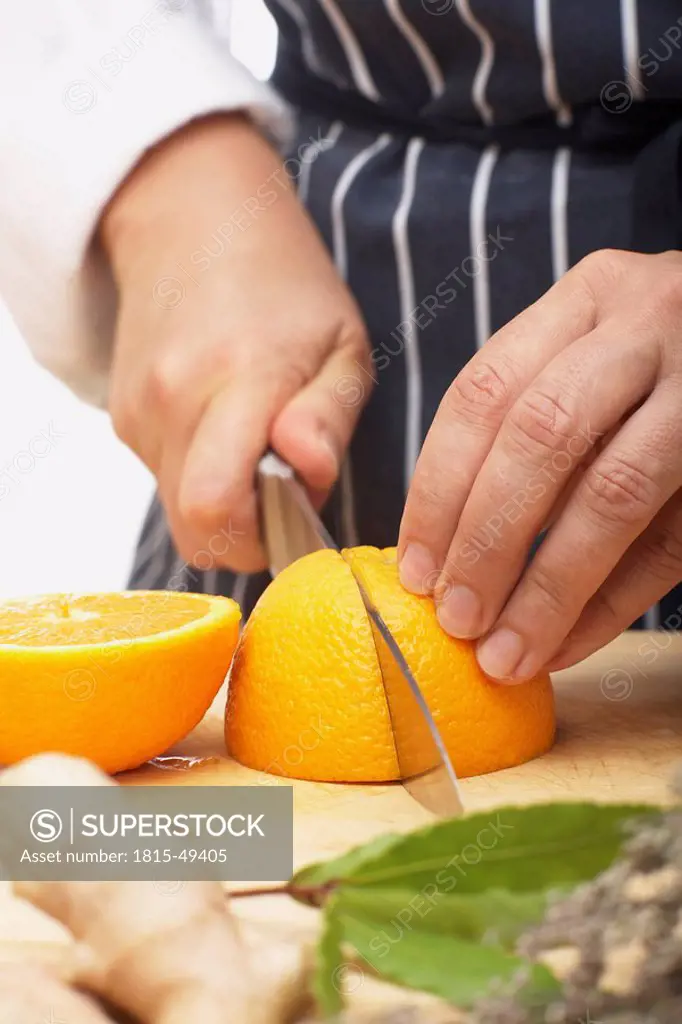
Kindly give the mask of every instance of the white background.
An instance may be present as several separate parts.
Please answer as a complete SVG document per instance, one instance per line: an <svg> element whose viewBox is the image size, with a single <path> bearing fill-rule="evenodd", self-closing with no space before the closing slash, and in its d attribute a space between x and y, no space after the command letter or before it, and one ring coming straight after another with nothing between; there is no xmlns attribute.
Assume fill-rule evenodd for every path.
<svg viewBox="0 0 682 1024"><path fill-rule="evenodd" d="M34 363L4 306L0 304L0 597L43 592L118 589L124 587L137 535L152 488L152 479L135 457L116 440L105 414L88 407ZM273 23L259 0L233 0L233 50L259 77L266 78L273 63L275 37ZM42 430L58 436L50 452L37 460L27 453L30 444L35 452L43 452L48 445L37 439Z"/></svg>

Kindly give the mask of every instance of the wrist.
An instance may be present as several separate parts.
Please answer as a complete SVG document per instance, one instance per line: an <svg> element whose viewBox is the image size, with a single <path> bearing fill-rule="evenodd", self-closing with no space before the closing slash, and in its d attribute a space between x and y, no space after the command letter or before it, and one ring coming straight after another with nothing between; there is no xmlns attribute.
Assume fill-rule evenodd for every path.
<svg viewBox="0 0 682 1024"><path fill-rule="evenodd" d="M215 231L221 219L252 197L261 184L278 175L279 188L290 188L279 156L245 114L236 113L212 115L192 122L163 140L147 152L117 190L100 219L99 238L110 261L115 279L119 285L136 272L145 259L173 248L173 238L203 233L202 214L211 222L206 226Z"/></svg>

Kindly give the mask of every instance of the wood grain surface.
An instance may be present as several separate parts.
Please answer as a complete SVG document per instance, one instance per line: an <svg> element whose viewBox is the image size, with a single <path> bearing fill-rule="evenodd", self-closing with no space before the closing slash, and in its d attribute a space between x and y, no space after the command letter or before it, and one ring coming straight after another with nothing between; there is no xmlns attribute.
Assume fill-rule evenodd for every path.
<svg viewBox="0 0 682 1024"><path fill-rule="evenodd" d="M668 782L676 762L682 760L682 636L664 632L626 634L580 665L555 676L559 728L555 746L547 755L521 767L462 781L466 810L479 811L510 804L585 798L605 802L615 801L669 802ZM294 858L296 866L337 854L382 832L411 830L432 819L400 786L348 786L294 782L295 827ZM119 779L130 785L291 785L291 781L263 775L240 766L226 757L222 735L222 692L202 724L173 753L208 759L191 771L175 771L148 765ZM69 941L62 928L12 896L9 884L0 883L0 961L29 959L60 964L69 956ZM386 1021L389 1007L400 1007L400 1023L449 1024L461 1018L433 1001L380 984L349 968L347 984L352 991L350 1021ZM235 901L236 912L263 935L263 941L288 942L314 938L318 915L282 896Z"/></svg>

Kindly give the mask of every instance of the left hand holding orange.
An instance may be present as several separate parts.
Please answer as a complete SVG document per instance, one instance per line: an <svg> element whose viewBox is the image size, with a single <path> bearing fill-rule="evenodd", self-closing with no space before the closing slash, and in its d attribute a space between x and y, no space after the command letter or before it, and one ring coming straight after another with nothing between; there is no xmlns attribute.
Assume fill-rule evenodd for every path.
<svg viewBox="0 0 682 1024"><path fill-rule="evenodd" d="M586 257L539 300L492 337L456 378L441 404L419 458L402 521L398 549L402 584L415 593L434 593L441 627L452 636L480 639L476 655L483 670L494 678L513 682L534 676L543 666L563 669L610 641L682 579L682 253L651 255L605 250ZM530 564L531 547L548 521L553 524Z"/></svg>

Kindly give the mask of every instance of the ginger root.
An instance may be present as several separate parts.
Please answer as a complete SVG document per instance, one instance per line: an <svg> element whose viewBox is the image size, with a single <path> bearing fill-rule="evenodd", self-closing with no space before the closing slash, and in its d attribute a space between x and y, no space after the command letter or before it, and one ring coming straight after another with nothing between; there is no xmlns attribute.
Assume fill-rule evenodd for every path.
<svg viewBox="0 0 682 1024"><path fill-rule="evenodd" d="M271 955L266 948L250 949L228 905L223 887L219 882L185 882L169 888L161 882L23 882L14 884L15 894L65 924L80 945L74 981L148 1024L283 1024L296 1019L306 1003L306 957L301 947ZM112 780L87 762L58 755L41 755L5 771L0 783L18 785L116 785Z"/></svg>
<svg viewBox="0 0 682 1024"><path fill-rule="evenodd" d="M33 756L4 769L0 774L0 786L38 786L45 787L68 786L117 786L116 782L92 763L82 758L56 753L46 753Z"/></svg>
<svg viewBox="0 0 682 1024"><path fill-rule="evenodd" d="M36 1024L40 1022L54 1022L67 1021L71 1024L111 1024L110 1019L88 998L74 991L42 969L28 964L1 964L0 969L0 1024Z"/></svg>
<svg viewBox="0 0 682 1024"><path fill-rule="evenodd" d="M152 882L17 883L15 893L64 923L83 947L77 982L138 1017L142 1024L186 1024L189 1020L207 1024L278 1024L290 1018L292 986L280 982L275 990L272 978L263 977L256 967L257 962L242 939L236 922L225 903L223 888L218 882L187 882L170 896Z"/></svg>

